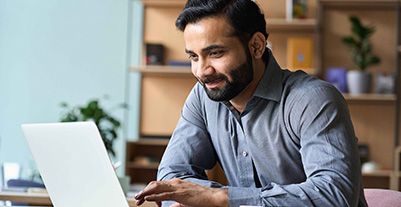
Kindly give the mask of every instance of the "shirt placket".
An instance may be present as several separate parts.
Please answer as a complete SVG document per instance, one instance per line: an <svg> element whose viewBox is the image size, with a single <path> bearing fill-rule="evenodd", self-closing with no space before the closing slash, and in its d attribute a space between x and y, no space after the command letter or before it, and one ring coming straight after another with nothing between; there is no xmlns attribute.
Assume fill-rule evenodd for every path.
<svg viewBox="0 0 401 207"><path fill-rule="evenodd" d="M235 124L234 125L236 129L234 130L237 132L237 136L238 146L236 150L236 152L237 156L236 156L238 167L240 182L242 186L253 186L254 184L253 171L252 159L250 155L249 148L247 142L246 134L243 129L241 121L241 116L233 107L229 105L228 107L231 112L231 116L232 120Z"/></svg>

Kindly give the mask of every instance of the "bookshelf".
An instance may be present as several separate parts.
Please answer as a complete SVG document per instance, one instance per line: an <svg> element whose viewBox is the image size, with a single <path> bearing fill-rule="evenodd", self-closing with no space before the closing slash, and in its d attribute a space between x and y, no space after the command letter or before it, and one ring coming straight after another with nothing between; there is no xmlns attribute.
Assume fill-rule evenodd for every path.
<svg viewBox="0 0 401 207"><path fill-rule="evenodd" d="M349 102L371 102L371 103L375 102L379 102L390 103L394 104L396 100L396 95L392 94L375 94L371 93L369 94L360 94L356 95L350 94L343 94L344 98Z"/></svg>
<svg viewBox="0 0 401 207"><path fill-rule="evenodd" d="M134 183L139 183L146 184L150 181L155 179L160 159L168 142L168 139L140 139L137 141L130 141L126 143L126 174L130 176L134 181Z"/></svg>
<svg viewBox="0 0 401 207"><path fill-rule="evenodd" d="M257 0L265 12L267 20L267 27L273 47L273 52L282 68L286 67L287 50L286 46L288 37L309 37L316 40L314 56L315 73L321 77L324 73L324 69L332 65L351 67L348 51L337 40L349 30L346 18L348 14L357 14L372 21L373 25L378 25L374 41L374 47L378 49L379 55L385 57L381 66L385 72L394 72L395 65L401 52L397 39L396 22L398 0L308 0L310 6L307 19L289 21L285 19L285 1L269 0ZM157 66L142 65L130 67L130 73L141 73L140 118L140 137L138 141L127 142L126 173L131 176L133 182L146 183L156 178L157 167L163 152L179 117L181 109L187 95L196 81L188 67L177 67L162 65ZM369 144L372 160L376 161L382 166L383 170L363 175L364 182L369 186L396 189L396 181L400 176L394 169L394 150L399 136L397 131L401 125L396 119L399 115L400 102L398 94L383 95L375 94L367 94L357 95L343 94L349 106L355 129L359 142ZM182 33L176 30L174 26L175 19L185 4L185 0L142 0L144 8L143 37L143 43L161 43L166 47L165 56L166 60L186 60L187 58L183 51L184 46ZM224 177L222 170L215 170L208 173L214 180L221 181ZM138 157L150 157L152 162L136 162ZM152 143L154 137L163 137ZM326 48L337 48L330 51Z"/></svg>
<svg viewBox="0 0 401 207"><path fill-rule="evenodd" d="M320 66L317 66L322 69L319 76L323 77L326 68L334 66L344 66L347 68L352 68L353 64L350 58L349 51L341 42L341 37L349 33L350 29L348 20L348 16L353 15L359 16L361 20L375 26L376 32L372 37L372 41L375 53L382 58L382 63L377 67L370 69L373 74L381 72L395 75L398 82L400 77L399 68L399 22L400 12L398 0L319 0L318 3L317 23ZM395 84L396 88L396 93L387 95L378 94L344 95L349 107L356 134L360 143L368 144L370 151L370 158L381 166L381 170L370 173L363 173L363 181L365 187L400 190L396 183L399 183L399 178L395 165L394 154L397 154L395 149L399 142L399 131L400 125L399 121L400 111L399 84Z"/></svg>
<svg viewBox="0 0 401 207"><path fill-rule="evenodd" d="M179 117L181 109L188 93L192 88L196 81L188 67L176 67L165 65L142 65L130 67L130 72L141 74L140 111L140 124L139 129L141 138L136 141L127 142L126 146L126 173L131 176L132 182L141 183L146 183L156 178L157 167L168 141ZM174 21L185 4L186 0L142 0L144 11L143 34L143 49L146 43L160 43L164 45L166 63L170 60L187 60L186 54L183 52L184 48L183 37L182 33L176 30L174 26ZM286 65L286 47L278 47L287 43L285 38L293 35L302 36L313 36L316 30L317 22L314 15L314 7L316 3L312 4L311 13L308 19L287 21L285 18L285 8L284 1L263 0L258 2L266 13L268 31L271 33L270 37L276 57L281 65ZM207 172L210 179L225 183L224 173L218 166L214 169ZM278 9L270 12L270 8L278 8L281 13L277 13ZM157 139L154 142L154 137L161 137L164 139Z"/></svg>
<svg viewBox="0 0 401 207"><path fill-rule="evenodd" d="M146 66L132 67L131 67L130 71L133 72L137 72L142 74L143 75L160 75L167 76L169 75L176 76L182 75L187 76L191 76L192 78L192 73L190 68L186 67L178 67L161 65L155 66L148 66L144 65Z"/></svg>
<svg viewBox="0 0 401 207"><path fill-rule="evenodd" d="M314 32L316 29L317 23L316 19L312 18L306 19L297 19L289 20L282 18L267 18L266 20L268 27L268 31L273 32L301 32L299 31L308 32Z"/></svg>

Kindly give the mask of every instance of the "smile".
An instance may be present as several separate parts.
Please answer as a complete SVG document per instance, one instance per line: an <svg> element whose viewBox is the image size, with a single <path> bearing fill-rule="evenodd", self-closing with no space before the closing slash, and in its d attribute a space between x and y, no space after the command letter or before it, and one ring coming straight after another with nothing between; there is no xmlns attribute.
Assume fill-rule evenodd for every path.
<svg viewBox="0 0 401 207"><path fill-rule="evenodd" d="M212 90L217 88L224 83L224 79L223 78L219 78L214 80L206 82L205 81L205 85L207 88Z"/></svg>

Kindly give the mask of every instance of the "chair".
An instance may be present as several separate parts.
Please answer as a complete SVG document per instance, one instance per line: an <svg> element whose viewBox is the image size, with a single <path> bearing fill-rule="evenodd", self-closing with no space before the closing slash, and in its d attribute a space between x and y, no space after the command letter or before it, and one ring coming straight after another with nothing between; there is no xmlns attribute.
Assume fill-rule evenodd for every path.
<svg viewBox="0 0 401 207"><path fill-rule="evenodd" d="M401 192L392 190L382 189L364 189L364 191L365 197L369 207L401 207Z"/></svg>

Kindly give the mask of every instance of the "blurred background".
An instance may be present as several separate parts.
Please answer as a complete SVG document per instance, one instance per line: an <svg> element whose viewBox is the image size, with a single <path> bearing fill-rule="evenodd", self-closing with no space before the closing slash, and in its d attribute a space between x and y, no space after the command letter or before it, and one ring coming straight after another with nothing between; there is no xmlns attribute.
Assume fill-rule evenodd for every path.
<svg viewBox="0 0 401 207"><path fill-rule="evenodd" d="M122 166L117 169L118 176L130 176L130 184L144 184L155 178L158 164L179 116L182 105L190 89L196 81L192 76L184 48L182 34L173 27L175 19L185 4L185 0L71 0L67 1L51 0L0 0L0 164L16 163L20 166L19 177L30 179L38 173L19 125L27 123L55 122L75 119L65 119L69 112L75 113L77 120L93 119L84 109L92 110L91 101L95 100L99 108L121 124L116 130L117 138L112 142L113 162L120 162ZM400 68L400 2L396 0L256 0L265 12L269 37L269 45L282 68L301 70L332 83L342 92L349 106L359 144L365 187L373 187L400 190L400 153ZM224 183L224 173L217 167L208 173L210 178Z"/></svg>

